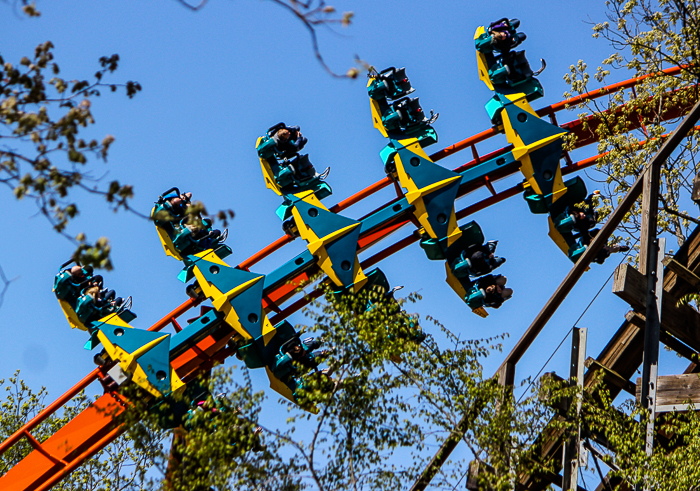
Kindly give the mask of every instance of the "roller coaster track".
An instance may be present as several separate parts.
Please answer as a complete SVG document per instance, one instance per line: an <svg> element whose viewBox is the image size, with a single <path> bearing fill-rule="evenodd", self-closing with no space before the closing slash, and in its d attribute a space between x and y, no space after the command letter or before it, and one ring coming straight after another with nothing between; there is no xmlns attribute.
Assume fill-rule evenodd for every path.
<svg viewBox="0 0 700 491"><path fill-rule="evenodd" d="M129 400L116 390L108 390L96 401L43 442L39 442L31 432L95 381L105 381L108 377L104 368L97 368L0 444L0 456L24 439L35 449L0 478L0 490L9 491L49 489L121 434L123 430L114 420L129 404ZM453 170L462 175L458 198L485 186L493 195L457 211L457 218L461 219L522 192L522 183L497 192L493 183L519 172L519 162L505 158L513 146L508 146L483 155L478 154L476 145L499 134L498 128L491 128L441 150L430 156L434 162L470 148L473 159ZM305 251L265 277L263 308L273 324L280 322L307 304L311 298L320 296L319 289L280 308L297 294L298 286L313 278L320 271L309 251ZM220 323L216 324L203 338L194 340L171 357L171 365L186 384L201 371L210 368L234 353L226 344L231 329ZM383 240L412 221L411 208L407 204L399 186L395 185L398 197L361 218L363 227L358 244L358 253ZM557 125L556 114L566 108L635 86L646 76L614 84L537 110L539 117L549 117ZM581 148L597 141L596 129L601 120L594 116L558 125L576 136L576 148ZM387 176L330 208L331 212L340 212L391 185L392 181ZM199 303L190 298L150 327L148 331L159 331L171 324L177 333L183 330L177 319ZM362 267L366 268L419 240L418 234L411 233L362 261ZM247 270L294 240L286 234L238 265L242 269ZM565 154L566 163L562 168L562 174L570 174L594 165L603 155L597 155L575 163ZM665 121L678 118L687 112L691 106L679 106L668 109L662 116ZM641 120L628 122L629 132L643 126ZM663 72L670 76L680 74L682 67L674 67ZM624 105L611 114L615 116L625 110Z"/></svg>

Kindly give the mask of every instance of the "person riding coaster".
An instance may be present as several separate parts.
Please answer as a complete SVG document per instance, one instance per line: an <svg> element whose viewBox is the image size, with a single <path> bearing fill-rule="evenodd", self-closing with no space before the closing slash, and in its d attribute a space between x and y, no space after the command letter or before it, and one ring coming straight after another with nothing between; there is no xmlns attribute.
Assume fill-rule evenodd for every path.
<svg viewBox="0 0 700 491"><path fill-rule="evenodd" d="M563 235L571 237L571 245L567 255L575 262L580 258L600 229L594 229L599 219L599 214L593 201L594 197L599 196L600 192L596 190L585 198L582 203L576 203L567 207L566 210L552 219L553 226ZM613 253L629 251L629 245L605 245L592 261L601 264Z"/></svg>
<svg viewBox="0 0 700 491"><path fill-rule="evenodd" d="M480 227L474 220L460 226L461 235L448 247L446 239L438 240L432 239L424 233L419 244L430 260L445 260L453 275L458 278L480 277L489 273L506 262L506 258L495 256L498 240L492 240L484 243L484 236Z"/></svg>
<svg viewBox="0 0 700 491"><path fill-rule="evenodd" d="M124 299L117 297L114 290L105 289L102 275L93 275L93 269L90 265L82 266L77 263L68 269L67 266L76 261L71 260L61 265L59 273L55 276L53 292L59 300L64 302L73 310L84 327L88 329L91 322L96 321L110 314L117 312L124 303Z"/></svg>
<svg viewBox="0 0 700 491"><path fill-rule="evenodd" d="M117 312L124 303L124 299L120 297L116 297L115 291L103 288L103 278L99 275L95 275L89 281L77 301L75 310L78 317L83 324L88 325L92 322Z"/></svg>
<svg viewBox="0 0 700 491"><path fill-rule="evenodd" d="M271 368L272 374L290 388L296 401L301 404L299 390L304 390L315 385L311 380L316 379L322 392L332 391L333 383L324 370L318 370L320 359L330 351L328 350L314 351L321 347L321 342L311 337L301 340L302 330L281 345Z"/></svg>
<svg viewBox="0 0 700 491"><path fill-rule="evenodd" d="M565 211L552 220L555 227L559 232L564 233L578 232L580 233L585 232L593 228L599 220L599 214L593 202L593 198L600 195L600 191L596 190L584 199L582 203L578 203L567 207Z"/></svg>
<svg viewBox="0 0 700 491"><path fill-rule="evenodd" d="M82 266L77 263L68 269L67 266L75 261L72 259L61 265L59 273L55 276L53 291L58 299L66 301L75 309L77 301L81 294L82 290L86 288L89 282L92 278L93 270L92 266Z"/></svg>
<svg viewBox="0 0 700 491"><path fill-rule="evenodd" d="M506 276L498 275L486 275L476 280L473 284L472 288L465 301L473 310L482 307L489 307L497 309L502 305L502 303L512 297L513 289L505 287L507 280Z"/></svg>
<svg viewBox="0 0 700 491"><path fill-rule="evenodd" d="M546 68L546 63L541 59L542 67L535 72L532 71L523 51L512 51L528 37L523 33L516 32L521 22L517 19L511 19L503 18L497 21L492 22L484 32L475 39L475 46L478 52L485 56L490 80L494 85L509 86L516 86L539 75Z"/></svg>
<svg viewBox="0 0 700 491"><path fill-rule="evenodd" d="M177 187L173 187L161 195L156 203L152 213L152 217L156 226L162 228L167 234L178 253L183 257L199 253L209 249L215 249L222 245L227 238L228 230L221 231L214 229L211 219L201 217L199 213L190 211L192 192L181 193Z"/></svg>
<svg viewBox="0 0 700 491"><path fill-rule="evenodd" d="M281 122L268 129L257 149L260 158L268 160L276 182L279 186L283 194L293 194L307 189L314 190L328 187L328 193L324 197L330 194L330 188L322 182L327 176L330 171L329 166L322 174L318 174L309 160L308 154L299 154L309 140L302 135L299 126L287 126Z"/></svg>
<svg viewBox="0 0 700 491"><path fill-rule="evenodd" d="M506 262L506 258L494 256L498 241L489 241L484 244L471 246L463 250L456 259L448 263L455 277L477 277L486 275Z"/></svg>

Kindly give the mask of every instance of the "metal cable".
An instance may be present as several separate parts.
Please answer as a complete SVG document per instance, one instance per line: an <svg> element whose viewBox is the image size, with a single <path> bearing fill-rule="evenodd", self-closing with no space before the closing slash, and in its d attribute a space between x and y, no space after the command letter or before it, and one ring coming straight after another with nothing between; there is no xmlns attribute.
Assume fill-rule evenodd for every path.
<svg viewBox="0 0 700 491"><path fill-rule="evenodd" d="M597 298L614 275L617 268L616 267L583 311L579 317L574 323L557 347L550 356L539 371L534 377L516 403L520 403L534 383L560 348L569 335L592 305ZM636 245L640 241L638 239L630 248L622 258L618 265L618 267L625 261Z"/></svg>

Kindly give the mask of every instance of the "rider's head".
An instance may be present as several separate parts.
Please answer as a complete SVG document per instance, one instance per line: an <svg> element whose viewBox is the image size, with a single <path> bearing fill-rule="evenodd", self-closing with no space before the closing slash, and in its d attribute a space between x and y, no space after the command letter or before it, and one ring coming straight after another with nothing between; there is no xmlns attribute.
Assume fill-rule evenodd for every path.
<svg viewBox="0 0 700 491"><path fill-rule="evenodd" d="M286 141L290 139L291 135L291 133L288 129L284 128L281 129L277 131L277 133L278 138L282 141Z"/></svg>

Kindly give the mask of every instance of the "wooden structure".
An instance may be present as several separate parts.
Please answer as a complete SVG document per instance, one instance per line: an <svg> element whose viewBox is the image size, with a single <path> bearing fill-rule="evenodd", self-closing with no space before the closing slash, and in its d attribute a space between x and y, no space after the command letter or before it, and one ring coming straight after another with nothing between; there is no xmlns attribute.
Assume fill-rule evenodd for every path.
<svg viewBox="0 0 700 491"><path fill-rule="evenodd" d="M680 410L688 409L679 405L690 399L700 401L700 367L693 362L700 351L700 314L690 306L677 306L677 300L687 293L696 292L700 286L700 226L691 235L673 258L666 258L663 282L663 303L661 315L661 342L691 362L683 374L659 378L657 412L671 410L674 405ZM587 370L584 380L584 388L590 388L594 381L594 374L600 371L604 382L613 399L623 390L635 398L641 391L638 385L642 379L637 379L635 383L630 380L641 366L643 357L645 316L646 277L630 265L624 264L616 269L612 292L629 303L632 309L625 315L625 319L597 358L588 358L586 362ZM557 432L544 432L540 437L542 461L561 464L562 447L564 443L561 434ZM561 479L560 475L538 476L529 475L522 478L519 484L522 490L542 490ZM598 490L607 489L602 482Z"/></svg>

